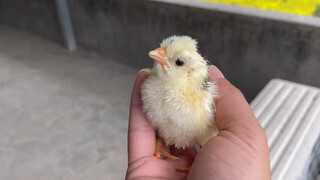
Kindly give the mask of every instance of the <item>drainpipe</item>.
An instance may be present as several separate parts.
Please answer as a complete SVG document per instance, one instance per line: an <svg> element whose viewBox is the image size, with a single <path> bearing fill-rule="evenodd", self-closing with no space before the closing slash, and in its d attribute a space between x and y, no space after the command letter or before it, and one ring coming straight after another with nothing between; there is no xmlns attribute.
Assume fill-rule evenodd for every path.
<svg viewBox="0 0 320 180"><path fill-rule="evenodd" d="M55 0L57 12L59 20L61 30L65 47L70 51L73 51L77 49L77 47L73 29L70 16L67 0Z"/></svg>

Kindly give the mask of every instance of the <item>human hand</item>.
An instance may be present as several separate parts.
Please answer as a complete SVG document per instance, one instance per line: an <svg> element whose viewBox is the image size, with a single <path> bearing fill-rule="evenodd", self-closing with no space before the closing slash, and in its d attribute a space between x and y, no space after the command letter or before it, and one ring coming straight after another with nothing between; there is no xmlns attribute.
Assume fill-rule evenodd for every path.
<svg viewBox="0 0 320 180"><path fill-rule="evenodd" d="M189 148L184 151L172 147L168 147L172 154L180 158L177 162L167 159L159 159L154 157L155 147L155 132L148 120L142 111L140 88L146 76L145 72L140 72L136 80L132 95L129 121L128 144L128 167L126 179L218 179L270 179L270 172L268 148L265 133L256 119L250 107L240 91L228 82L216 67L210 67L209 74L209 80L216 83L218 87L220 97L216 102L216 109L215 118L219 134L208 141L197 154L194 147ZM176 171L175 167L191 167L189 173L182 173Z"/></svg>
<svg viewBox="0 0 320 180"><path fill-rule="evenodd" d="M240 91L224 78L221 72L215 67L211 67L209 73L209 80L217 84L220 98L215 101L216 106L215 119L219 132L217 136L212 138L201 148L194 161L188 175L188 179L199 179L203 180L208 179L245 179L262 180L271 178L270 172L269 157L267 139L263 129L258 122L249 105Z"/></svg>

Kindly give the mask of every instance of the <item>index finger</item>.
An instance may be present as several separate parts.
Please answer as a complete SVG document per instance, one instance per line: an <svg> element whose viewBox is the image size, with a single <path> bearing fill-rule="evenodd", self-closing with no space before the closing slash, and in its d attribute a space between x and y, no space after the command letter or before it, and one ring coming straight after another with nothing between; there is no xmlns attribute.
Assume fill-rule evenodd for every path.
<svg viewBox="0 0 320 180"><path fill-rule="evenodd" d="M138 159L148 156L153 155L155 151L155 132L144 113L143 114L142 108L141 95L140 90L144 80L147 76L146 72L140 71L136 79L132 93L130 109L129 121L128 136L128 162L129 164L133 162Z"/></svg>

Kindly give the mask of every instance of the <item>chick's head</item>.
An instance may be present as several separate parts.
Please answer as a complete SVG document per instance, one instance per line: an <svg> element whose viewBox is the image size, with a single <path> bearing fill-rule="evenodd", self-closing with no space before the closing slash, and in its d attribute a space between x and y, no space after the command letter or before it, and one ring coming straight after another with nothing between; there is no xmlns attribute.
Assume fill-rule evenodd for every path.
<svg viewBox="0 0 320 180"><path fill-rule="evenodd" d="M193 39L188 36L171 36L170 38L164 39L160 45L161 47L149 52L149 56L155 61L154 65L154 69L158 75L163 78L176 79L174 80L189 79L203 79L207 74L207 63L203 58L198 52L197 45L197 41Z"/></svg>

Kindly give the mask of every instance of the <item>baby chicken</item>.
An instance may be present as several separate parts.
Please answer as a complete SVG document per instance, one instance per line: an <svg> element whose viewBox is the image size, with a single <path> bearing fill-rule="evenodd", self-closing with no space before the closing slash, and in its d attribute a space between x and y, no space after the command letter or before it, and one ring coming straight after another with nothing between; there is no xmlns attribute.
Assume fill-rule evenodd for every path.
<svg viewBox="0 0 320 180"><path fill-rule="evenodd" d="M197 51L197 41L187 36L173 36L163 40L161 47L149 52L149 56L155 61L153 68L148 70L148 76L141 88L142 101L143 105L143 109L157 133L157 140L155 156L159 158L162 156L174 160L178 159L163 149L163 145L175 145L176 148L185 148L197 144L201 146L205 144L209 139L217 134L217 130L214 119L214 110L215 112L214 100L217 96L217 87L212 83L208 82L208 66L206 61Z"/></svg>

